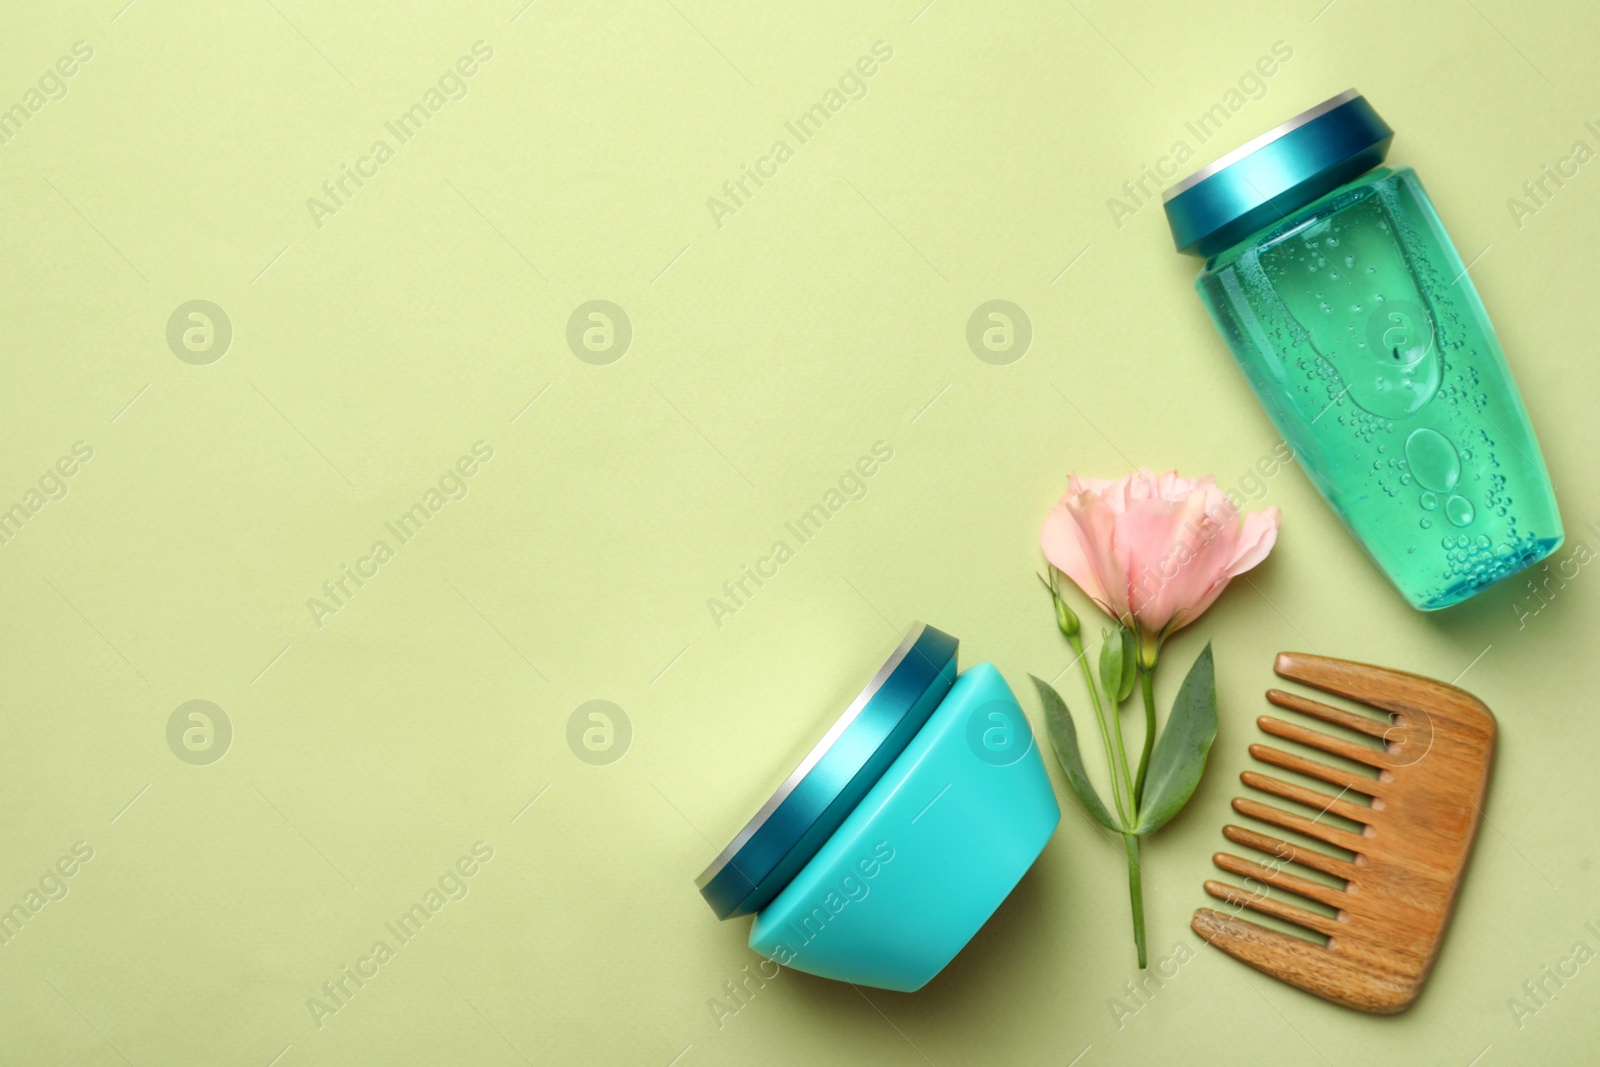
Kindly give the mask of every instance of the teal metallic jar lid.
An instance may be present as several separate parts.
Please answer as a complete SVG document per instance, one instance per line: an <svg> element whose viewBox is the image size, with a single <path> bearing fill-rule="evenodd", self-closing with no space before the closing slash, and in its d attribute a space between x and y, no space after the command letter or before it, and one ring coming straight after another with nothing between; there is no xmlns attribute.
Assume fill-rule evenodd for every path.
<svg viewBox="0 0 1600 1067"><path fill-rule="evenodd" d="M928 719L955 681L956 638L919 622L801 764L697 880L700 891L719 919L751 914L767 904L813 856Z"/></svg>
<svg viewBox="0 0 1600 1067"><path fill-rule="evenodd" d="M1298 115L1183 180L1163 193L1164 206L1178 251L1209 258L1269 224L1288 215L1384 162L1394 133L1361 94L1353 88Z"/></svg>

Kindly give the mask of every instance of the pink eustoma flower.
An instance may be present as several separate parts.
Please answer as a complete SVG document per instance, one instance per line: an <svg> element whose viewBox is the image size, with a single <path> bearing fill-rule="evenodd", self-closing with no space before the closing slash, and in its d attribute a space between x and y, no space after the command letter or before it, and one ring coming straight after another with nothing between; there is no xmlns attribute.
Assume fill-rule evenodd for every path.
<svg viewBox="0 0 1600 1067"><path fill-rule="evenodd" d="M1069 476L1069 490L1047 516L1040 539L1047 560L1074 582L1109 615L1156 641L1194 621L1214 602L1232 578L1258 565L1275 544L1282 513L1276 506L1243 516L1211 475L1193 479L1143 468L1120 481Z"/></svg>

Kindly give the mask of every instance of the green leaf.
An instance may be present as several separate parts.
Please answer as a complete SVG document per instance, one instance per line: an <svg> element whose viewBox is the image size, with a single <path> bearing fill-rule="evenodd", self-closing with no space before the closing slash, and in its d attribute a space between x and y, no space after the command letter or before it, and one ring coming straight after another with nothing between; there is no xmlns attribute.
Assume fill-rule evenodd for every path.
<svg viewBox="0 0 1600 1067"><path fill-rule="evenodd" d="M1123 653L1125 647L1120 637L1123 632L1120 628L1115 635L1102 629L1102 641L1099 658L1100 676L1104 691L1114 705L1120 705L1123 677L1129 664Z"/></svg>
<svg viewBox="0 0 1600 1067"><path fill-rule="evenodd" d="M1049 683L1030 675L1037 689L1044 708L1048 735L1057 758L1069 782L1087 811L1096 821L1115 832L1125 832L1120 824L1106 808L1088 777L1083 765L1074 724L1067 706L1059 694Z"/></svg>
<svg viewBox="0 0 1600 1067"><path fill-rule="evenodd" d="M1119 705L1128 699L1132 692L1137 678L1136 664L1137 660L1137 653L1135 635L1131 629L1124 627L1120 629L1121 655L1123 666L1120 688L1115 692L1115 700Z"/></svg>
<svg viewBox="0 0 1600 1067"><path fill-rule="evenodd" d="M1153 750L1138 823L1133 832L1138 835L1148 835L1166 823L1186 804L1198 785L1218 724L1212 649L1209 642L1191 668L1182 685L1167 721Z"/></svg>

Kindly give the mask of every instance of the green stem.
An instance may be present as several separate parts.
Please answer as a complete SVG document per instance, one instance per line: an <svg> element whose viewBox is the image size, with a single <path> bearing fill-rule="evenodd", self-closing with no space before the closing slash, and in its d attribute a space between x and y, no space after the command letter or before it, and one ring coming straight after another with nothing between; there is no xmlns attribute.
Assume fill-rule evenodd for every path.
<svg viewBox="0 0 1600 1067"><path fill-rule="evenodd" d="M1112 704L1111 719L1115 729L1115 751L1099 689L1089 664L1081 638L1076 632L1067 634L1069 643L1079 663L1095 714L1112 780L1113 799L1123 827L1135 826L1138 815L1138 798L1142 793L1143 781L1153 736L1153 698L1147 671L1145 693L1148 725L1144 758L1141 762L1137 790L1130 774L1120 723L1120 709L1115 694L1108 694ZM1138 837L1133 834L1123 833L1128 862L1130 898L1138 966L1142 971L1147 965L1147 958Z"/></svg>
<svg viewBox="0 0 1600 1067"><path fill-rule="evenodd" d="M1122 794L1129 789L1125 760L1120 781L1099 691L1088 663L1086 653L1080 636L1073 634L1067 638L1082 670L1086 686L1089 692L1097 723L1102 739L1112 779L1112 788L1115 807L1124 826L1132 826L1133 815L1130 811L1132 795L1129 791L1129 803L1125 805Z"/></svg>
<svg viewBox="0 0 1600 1067"><path fill-rule="evenodd" d="M1141 970L1147 967L1147 959L1144 916L1142 898L1142 882L1139 861L1139 852L1138 837L1132 834L1124 834L1125 845L1128 861L1130 896L1138 966Z"/></svg>
<svg viewBox="0 0 1600 1067"><path fill-rule="evenodd" d="M1156 710L1153 689L1153 669L1140 668L1141 685L1145 715L1145 731L1141 755L1136 778L1132 793L1136 807L1142 803L1144 789L1148 767L1156 736Z"/></svg>
<svg viewBox="0 0 1600 1067"><path fill-rule="evenodd" d="M1141 790L1134 787L1126 752L1120 722L1120 706L1112 696L1112 720L1115 732L1115 743L1120 765L1122 780L1129 797L1129 805L1135 823L1139 815Z"/></svg>

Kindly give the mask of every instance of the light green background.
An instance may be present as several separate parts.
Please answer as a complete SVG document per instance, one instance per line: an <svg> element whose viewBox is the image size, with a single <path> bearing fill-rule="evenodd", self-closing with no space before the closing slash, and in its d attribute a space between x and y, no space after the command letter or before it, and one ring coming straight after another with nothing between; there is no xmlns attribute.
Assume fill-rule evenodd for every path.
<svg viewBox="0 0 1600 1067"><path fill-rule="evenodd" d="M1585 968L1519 1030L1506 1001L1596 934L1594 634L1600 578L1585 568L1541 610L1519 582L1441 616L1406 609L1292 468L1264 482L1286 519L1277 551L1169 652L1185 662L1214 637L1224 715L1211 770L1187 811L1146 850L1152 955L1195 954L1122 1030L1107 1005L1133 973L1120 851L1073 811L1019 890L949 969L918 995L881 994L785 972L719 1028L707 1004L749 961L746 922L715 923L690 881L916 617L960 635L966 664L991 658L1015 684L1062 671L1066 652L1035 582L1037 526L1071 470L1115 475L1134 462L1241 482L1276 439L1210 327L1153 203L1117 228L1105 204L1281 40L1294 54L1205 147L1196 166L1345 87L1359 86L1399 131L1392 158L1419 170L1490 306L1544 443L1573 546L1600 541L1594 429L1600 164L1590 164L1517 227L1506 201L1600 125L1599 12L1588 2L1293 3L764 5L678 1L335 5L289 0L12 3L0 33L0 105L18 101L80 39L94 55L0 150L4 212L0 504L18 502L77 440L94 455L0 552L3 739L0 903L9 908L80 840L95 854L0 952L0 1062L92 1064L1031 1062L1583 1063L1600 1037L1600 963ZM1496 709L1504 731L1487 819L1446 948L1419 1005L1400 1019L1372 1019L1329 1006L1227 960L1188 932L1279 648L1308 649L1456 678ZM706 605L880 439L895 458L734 616L715 627ZM479 440L494 459L320 629L306 605ZM320 1029L306 1005L479 840L495 857ZM480 39L493 59L319 229L306 205ZM878 40L894 57L734 215L716 225L705 201L757 159ZM1024 307L1036 336L1019 363L991 367L967 349L967 316L997 297ZM595 367L567 349L567 317L591 298L624 307L635 334L621 361ZM194 298L225 308L235 336L220 362L190 366L168 350L167 317ZM623 707L634 735L621 761L592 767L567 747L568 716L594 698ZM168 717L196 698L224 708L235 734L221 761L192 767L167 746Z"/></svg>

